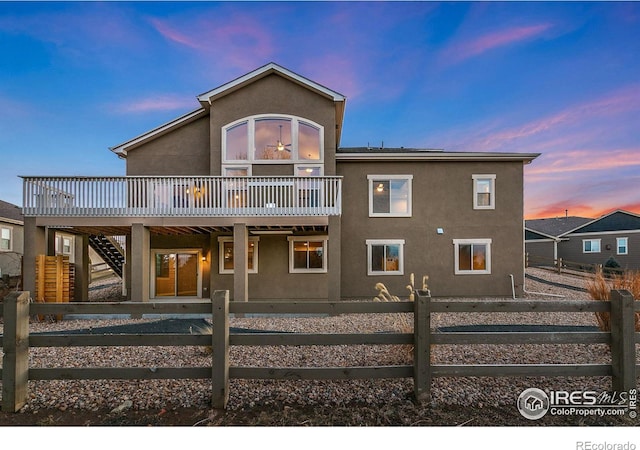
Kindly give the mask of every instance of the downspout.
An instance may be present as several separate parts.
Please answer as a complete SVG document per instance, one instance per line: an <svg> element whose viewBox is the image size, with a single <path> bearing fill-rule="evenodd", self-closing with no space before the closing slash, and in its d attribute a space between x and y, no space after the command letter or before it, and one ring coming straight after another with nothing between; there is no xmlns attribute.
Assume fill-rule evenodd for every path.
<svg viewBox="0 0 640 450"><path fill-rule="evenodd" d="M514 281L514 277L513 274L509 274L510 279L511 281L512 297L515 301L516 298L515 287Z"/></svg>

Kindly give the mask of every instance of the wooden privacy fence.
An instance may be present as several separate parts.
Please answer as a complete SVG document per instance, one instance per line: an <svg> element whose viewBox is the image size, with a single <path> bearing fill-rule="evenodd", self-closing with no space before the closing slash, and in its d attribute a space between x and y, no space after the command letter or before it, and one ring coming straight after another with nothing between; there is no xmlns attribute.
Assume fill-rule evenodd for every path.
<svg viewBox="0 0 640 450"><path fill-rule="evenodd" d="M38 255L36 258L36 285L35 300L39 302L69 302L74 297L74 284L75 266L69 262L69 257L61 255L53 256Z"/></svg>
<svg viewBox="0 0 640 450"><path fill-rule="evenodd" d="M636 388L636 344L640 342L640 334L634 330L634 314L640 307L628 291L612 291L612 302L563 300L559 301L460 301L432 300L426 291L415 291L415 301L389 302L229 302L228 291L215 291L211 302L189 303L94 303L42 304L30 303L28 292L14 293L5 298L3 312L4 320L2 384L2 407L4 411L18 411L28 399L28 380L79 379L210 379L212 384L212 407L225 409L229 396L229 380L235 378L256 379L348 379L413 378L417 401L429 401L432 377L612 376L612 390L621 391ZM414 346L413 364L388 366L334 367L239 367L229 365L229 346L390 345L408 345ZM211 366L204 367L141 367L29 368L28 363L29 347L82 347L87 346L212 346ZM213 334L114 334L102 335L84 334L29 335L29 316L35 314L80 314L211 314ZM482 344L609 344L612 356L612 364L510 364L488 365L436 365L431 363L431 347L443 344L471 345ZM414 313L414 333L360 333L338 334L276 333L229 333L229 315L234 314L353 314ZM436 313L492 312L607 312L611 314L612 332L437 332L431 329L431 315Z"/></svg>

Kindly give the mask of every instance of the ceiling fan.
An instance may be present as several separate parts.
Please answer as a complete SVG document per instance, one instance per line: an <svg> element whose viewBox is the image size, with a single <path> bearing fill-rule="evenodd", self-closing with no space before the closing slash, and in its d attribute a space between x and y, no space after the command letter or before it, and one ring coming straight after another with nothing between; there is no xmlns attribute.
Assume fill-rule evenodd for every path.
<svg viewBox="0 0 640 450"><path fill-rule="evenodd" d="M274 148L278 151L281 152L287 150L285 151L291 152L291 149L287 147L291 147L291 144L283 144L282 139L282 125L279 125L279 138L276 145L267 145L267 147Z"/></svg>

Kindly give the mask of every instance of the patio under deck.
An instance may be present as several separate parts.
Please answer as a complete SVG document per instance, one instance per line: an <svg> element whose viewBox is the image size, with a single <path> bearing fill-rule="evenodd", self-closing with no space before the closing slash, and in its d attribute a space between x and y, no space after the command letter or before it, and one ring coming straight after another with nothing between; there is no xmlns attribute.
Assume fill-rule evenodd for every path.
<svg viewBox="0 0 640 450"><path fill-rule="evenodd" d="M51 248L49 230L58 230L76 234L77 273L86 278L84 266L88 260L88 235L127 236L127 273L129 298L150 301L149 276L152 251L151 236L210 235L211 241L203 246L213 249L220 234L233 236L234 255L247 253L248 236L262 234L328 234L328 279L329 299L338 300L340 295L340 253L341 177L215 177L203 176L181 177L136 177L24 177L25 255L25 290L34 290L35 268L31 263L38 254L46 254ZM241 301L248 300L247 267L239 257L234 266L233 285L234 299ZM83 294L75 300L86 297L87 280L81 282Z"/></svg>

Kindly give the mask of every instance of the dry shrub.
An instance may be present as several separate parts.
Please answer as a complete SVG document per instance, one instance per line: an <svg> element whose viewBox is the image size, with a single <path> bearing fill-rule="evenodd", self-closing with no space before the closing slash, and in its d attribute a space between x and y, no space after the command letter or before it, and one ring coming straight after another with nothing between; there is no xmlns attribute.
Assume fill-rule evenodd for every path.
<svg viewBox="0 0 640 450"><path fill-rule="evenodd" d="M587 290L592 299L602 301L610 301L611 290L627 290L633 295L634 299L640 299L640 271L625 271L620 275L616 275L610 279L605 278L602 270L598 270L593 279L587 282ZM595 312L599 328L603 331L611 331L611 326L610 313L606 312ZM640 312L635 312L635 330L640 333Z"/></svg>
<svg viewBox="0 0 640 450"><path fill-rule="evenodd" d="M394 314L395 326L401 333L413 333L414 331L413 315L403 314ZM374 301L392 302L393 301L402 301L399 297L391 294L383 283L377 283L374 288L378 291L378 295L374 299ZM414 345L402 345L400 350L402 357L408 361L413 361ZM409 297L409 301L414 301L415 281L413 272L410 276L410 284L406 287L411 293ZM422 289L428 291L430 296L427 283L428 276L424 275L422 279Z"/></svg>

